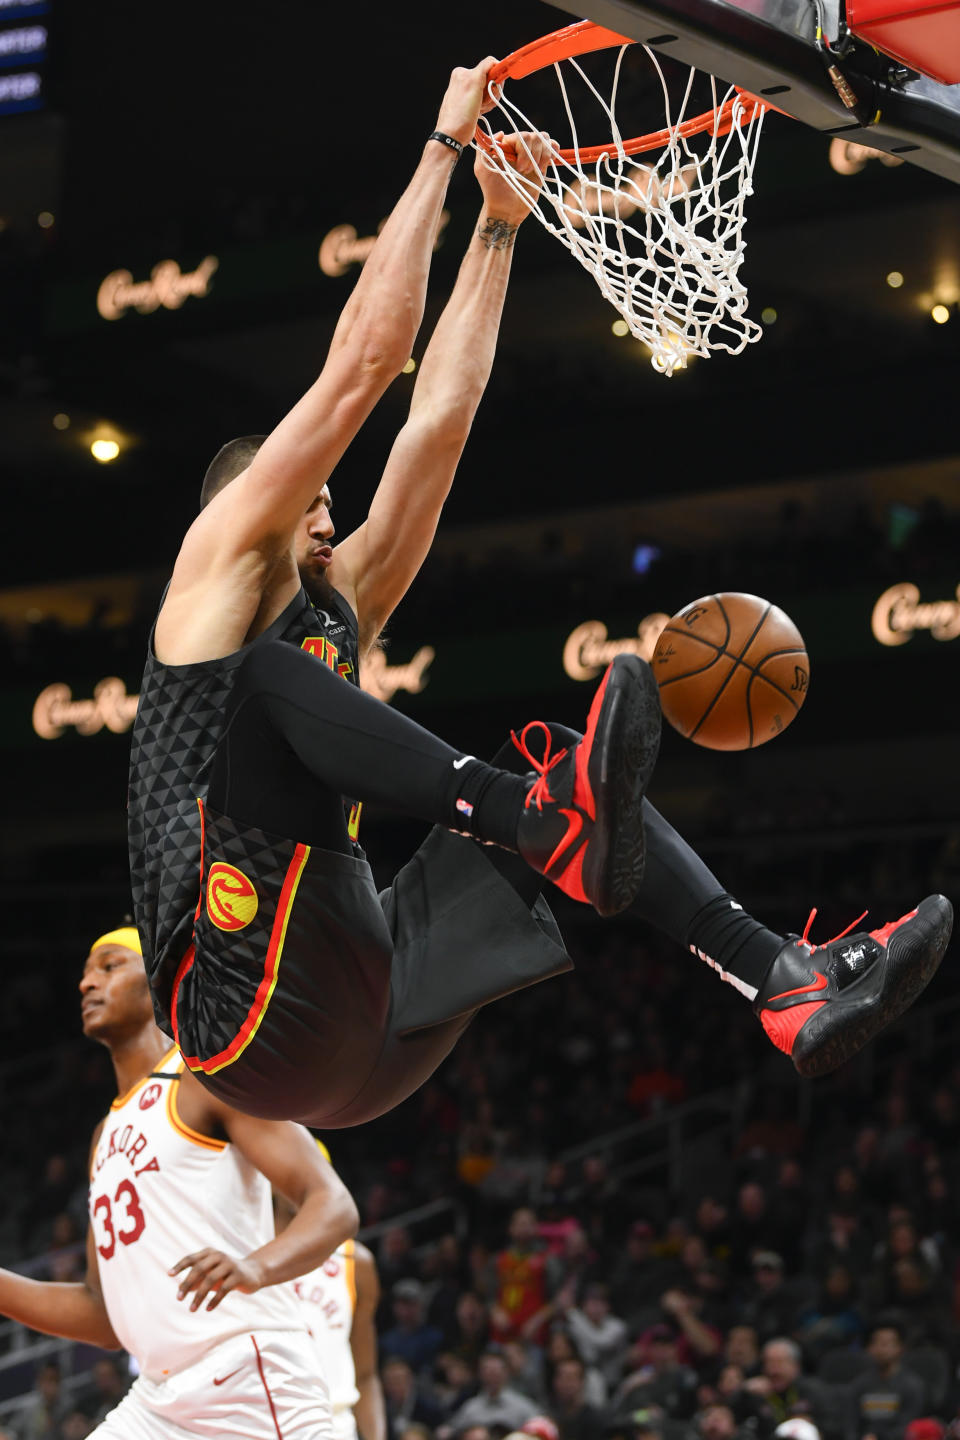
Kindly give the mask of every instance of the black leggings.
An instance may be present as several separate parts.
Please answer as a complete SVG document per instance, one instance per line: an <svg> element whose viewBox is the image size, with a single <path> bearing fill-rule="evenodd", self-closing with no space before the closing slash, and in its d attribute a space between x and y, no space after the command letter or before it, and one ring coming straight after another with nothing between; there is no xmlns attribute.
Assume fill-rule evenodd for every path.
<svg viewBox="0 0 960 1440"><path fill-rule="evenodd" d="M452 748L413 721L345 681L313 657L283 641L252 645L240 665L222 736L215 755L208 792L210 805L238 822L336 852L352 853L342 797L381 802L394 810L447 826L454 826L456 797L487 768Z"/></svg>

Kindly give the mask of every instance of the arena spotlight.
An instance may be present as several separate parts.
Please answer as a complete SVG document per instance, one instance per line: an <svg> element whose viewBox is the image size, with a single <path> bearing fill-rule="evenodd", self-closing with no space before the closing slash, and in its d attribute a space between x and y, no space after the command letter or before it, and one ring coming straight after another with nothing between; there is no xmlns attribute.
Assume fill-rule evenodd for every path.
<svg viewBox="0 0 960 1440"><path fill-rule="evenodd" d="M112 421L101 418L86 426L79 424L75 415L70 426L74 442L90 455L99 464L109 464L138 443L138 438L122 429Z"/></svg>
<svg viewBox="0 0 960 1440"><path fill-rule="evenodd" d="M939 325L945 324L951 317L950 309L945 304L935 304L931 310L931 316L935 323Z"/></svg>
<svg viewBox="0 0 960 1440"><path fill-rule="evenodd" d="M897 270L893 270L886 275L886 283L891 288L898 289L903 285L904 281L903 274Z"/></svg>
<svg viewBox="0 0 960 1440"><path fill-rule="evenodd" d="M402 368L402 374L410 374L414 373L417 367L417 361L411 356L405 363Z"/></svg>
<svg viewBox="0 0 960 1440"><path fill-rule="evenodd" d="M775 308L768 306L763 309L761 313L761 319L764 325L768 326L775 324L778 318L778 313Z"/></svg>
<svg viewBox="0 0 960 1440"><path fill-rule="evenodd" d="M71 421L70 416L63 412L59 412L54 415L52 422L53 427L59 431L65 431L70 427Z"/></svg>
<svg viewBox="0 0 960 1440"><path fill-rule="evenodd" d="M625 337L629 332L629 327L626 321L622 319L618 319L612 322L611 329L613 334L619 337Z"/></svg>

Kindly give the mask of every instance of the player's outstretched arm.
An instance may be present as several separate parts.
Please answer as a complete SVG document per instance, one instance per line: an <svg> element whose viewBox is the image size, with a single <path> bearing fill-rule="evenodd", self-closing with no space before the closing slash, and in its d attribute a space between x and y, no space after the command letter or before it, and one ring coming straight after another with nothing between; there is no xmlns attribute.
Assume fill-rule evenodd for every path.
<svg viewBox="0 0 960 1440"><path fill-rule="evenodd" d="M353 1408L360 1440L386 1440L386 1418L383 1392L378 1369L378 1350L375 1317L381 1294L378 1274L373 1254L359 1242L355 1247L356 1304L350 1336L359 1399Z"/></svg>
<svg viewBox="0 0 960 1440"><path fill-rule="evenodd" d="M211 1248L184 1257L171 1267L170 1275L178 1278L178 1298L197 1311L206 1299L206 1310L213 1310L233 1290L248 1293L288 1281L322 1264L338 1246L355 1233L359 1220L355 1203L333 1167L321 1155L309 1132L298 1124L257 1119L207 1098L230 1142L264 1175L271 1185L295 1207L296 1214L282 1233L247 1256L232 1256Z"/></svg>
<svg viewBox="0 0 960 1440"><path fill-rule="evenodd" d="M336 547L327 578L353 605L359 617L361 653L369 647L423 564L492 367L516 232L530 210L502 177L479 153L474 167L483 195L483 206L453 292L435 328L420 367L408 419L394 445L365 523ZM551 142L544 136L529 133L517 167L530 177L532 194L539 191L543 164Z"/></svg>
<svg viewBox="0 0 960 1440"><path fill-rule="evenodd" d="M87 1269L84 1281L75 1283L37 1281L0 1268L0 1312L33 1330L113 1350L122 1348L112 1328L100 1289L97 1257L92 1232L88 1230L86 1246L87 1254Z"/></svg>
<svg viewBox="0 0 960 1440"><path fill-rule="evenodd" d="M209 577L211 568L235 566L238 557L253 553L271 564L287 545L297 524L381 395L409 358L422 317L431 258L455 152L444 144L428 139L413 178L382 229L336 327L327 358L317 381L265 440L247 470L217 495L191 526L178 559L170 595ZM437 128L466 144L474 132L483 99L486 74L494 61L490 56L473 69L455 68L439 112Z"/></svg>

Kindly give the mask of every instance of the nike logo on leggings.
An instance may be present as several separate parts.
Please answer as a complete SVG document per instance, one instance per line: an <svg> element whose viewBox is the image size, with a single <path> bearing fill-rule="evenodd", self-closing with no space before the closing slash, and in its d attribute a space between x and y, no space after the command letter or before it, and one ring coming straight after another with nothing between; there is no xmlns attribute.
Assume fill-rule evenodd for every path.
<svg viewBox="0 0 960 1440"><path fill-rule="evenodd" d="M453 768L460 770L466 763L476 758L471 755L466 755L453 762Z"/></svg>

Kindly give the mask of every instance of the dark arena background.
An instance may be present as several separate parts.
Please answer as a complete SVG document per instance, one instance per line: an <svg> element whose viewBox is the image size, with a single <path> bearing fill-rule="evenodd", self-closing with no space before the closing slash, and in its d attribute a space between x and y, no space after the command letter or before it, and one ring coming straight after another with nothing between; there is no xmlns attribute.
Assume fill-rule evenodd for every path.
<svg viewBox="0 0 960 1440"><path fill-rule="evenodd" d="M459 747L484 756L532 715L581 726L595 678L617 647L650 652L661 618L714 591L751 591L782 607L802 631L810 656L809 698L789 730L757 751L709 752L666 728L651 797L746 907L775 929L828 939L868 908L870 927L898 918L927 893L960 890L960 443L960 190L949 180L770 115L747 215L745 277L763 338L738 357L716 356L664 378L562 247L531 222L520 233L494 371L428 562L389 626L378 694ZM77 981L92 940L130 911L124 822L129 735L148 633L210 457L229 436L269 431L318 373L336 320L381 224L416 163L453 66L514 49L571 17L540 3L336 7L299 1L172 8L0 0L0 595L3 961L0 1012L0 1264L47 1280L83 1277L89 1135L115 1095L108 1056L80 1035ZM792 1416L814 1423L825 1440L937 1440L960 1431L960 1073L953 1039L960 1008L955 948L909 1015L833 1077L807 1084L767 1041L747 1002L700 961L628 915L606 923L557 895L577 971L489 1008L426 1087L385 1119L327 1137L381 1271L380 1351L391 1440L496 1439L519 1427L464 1401L489 1399L488 1343L500 1345L514 1389L567 1440L767 1437ZM82 1438L130 1381L126 1359L0 1322L0 1436ZM361 522L476 216L476 184L465 156L451 182L419 346L332 478L340 536ZM425 829L366 806L363 837L376 875L387 880ZM904 1356L885 1383L902 1400L873 1412L859 1405L879 1323L900 1337ZM509 1320L497 1261L509 1250L541 1256L519 1325Z"/></svg>

